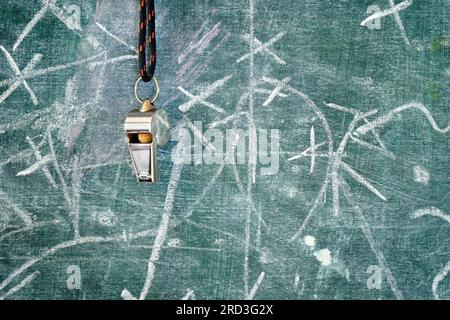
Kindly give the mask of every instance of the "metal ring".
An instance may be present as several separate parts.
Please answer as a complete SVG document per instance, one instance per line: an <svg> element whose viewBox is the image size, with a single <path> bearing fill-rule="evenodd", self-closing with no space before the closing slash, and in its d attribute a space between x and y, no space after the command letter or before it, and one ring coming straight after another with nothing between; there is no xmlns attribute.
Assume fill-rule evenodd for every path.
<svg viewBox="0 0 450 320"><path fill-rule="evenodd" d="M160 93L160 89L159 82L156 77L153 77L152 80L154 81L156 90L155 97L154 95L153 99L149 101L153 104L158 98ZM142 104L147 99L141 100L138 95L138 86L139 82L143 79L140 77L139 77L135 84L134 90L135 96L138 102Z"/></svg>

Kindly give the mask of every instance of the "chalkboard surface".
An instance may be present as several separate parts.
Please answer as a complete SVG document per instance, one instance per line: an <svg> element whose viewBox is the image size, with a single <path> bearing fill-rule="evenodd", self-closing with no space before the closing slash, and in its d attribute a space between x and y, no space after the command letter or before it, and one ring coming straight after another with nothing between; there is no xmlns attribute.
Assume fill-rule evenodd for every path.
<svg viewBox="0 0 450 320"><path fill-rule="evenodd" d="M159 183L138 185L131 166L122 125L127 112L140 106L134 98L133 87L137 78L138 1L97 0L0 1L0 299L450 299L450 163L449 134L450 115L450 1L440 0L325 0L157 1L158 76L162 90L157 105L169 114L174 140L158 149ZM245 151L239 162L220 156L222 147L232 151ZM141 94L151 94L151 85L142 85Z"/></svg>

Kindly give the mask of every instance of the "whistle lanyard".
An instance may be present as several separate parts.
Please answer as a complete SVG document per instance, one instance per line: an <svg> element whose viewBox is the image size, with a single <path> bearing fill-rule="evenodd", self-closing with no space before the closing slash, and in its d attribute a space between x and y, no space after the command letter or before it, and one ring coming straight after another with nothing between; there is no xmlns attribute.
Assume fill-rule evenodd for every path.
<svg viewBox="0 0 450 320"><path fill-rule="evenodd" d="M154 76L156 64L156 38L155 15L155 7L154 0L140 0L140 12L139 35L139 46L138 50L139 62L139 71L142 81L147 82L151 81Z"/></svg>
<svg viewBox="0 0 450 320"><path fill-rule="evenodd" d="M154 103L158 98L160 89L158 80L154 77L156 62L156 48L155 9L154 0L140 0L140 8L139 39L138 49L139 63L139 77L135 84L134 89L135 97L142 107L129 112L125 120L124 126L129 153L132 161L132 165L138 182L156 183L157 179L157 146L161 146L167 143L170 138L170 129L169 120L166 113L162 109L158 109ZM140 99L138 93L138 85L140 81L147 82L153 81L155 86L156 91L153 98Z"/></svg>

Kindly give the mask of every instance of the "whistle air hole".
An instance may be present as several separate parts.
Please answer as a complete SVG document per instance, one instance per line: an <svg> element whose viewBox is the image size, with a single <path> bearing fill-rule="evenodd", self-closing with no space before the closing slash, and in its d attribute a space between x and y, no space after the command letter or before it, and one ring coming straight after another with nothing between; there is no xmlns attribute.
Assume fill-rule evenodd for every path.
<svg viewBox="0 0 450 320"><path fill-rule="evenodd" d="M147 144L152 142L153 140L152 134L150 133L128 133L127 135L129 143L138 143Z"/></svg>

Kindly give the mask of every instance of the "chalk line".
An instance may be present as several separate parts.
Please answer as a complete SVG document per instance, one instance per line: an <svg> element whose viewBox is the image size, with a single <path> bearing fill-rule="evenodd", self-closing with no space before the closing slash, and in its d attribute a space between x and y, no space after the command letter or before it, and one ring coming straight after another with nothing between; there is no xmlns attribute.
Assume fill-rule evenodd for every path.
<svg viewBox="0 0 450 320"><path fill-rule="evenodd" d="M450 216L439 209L434 207L430 207L428 208L418 209L411 214L411 218L415 219L426 216L431 216L436 217L442 219L450 224ZM434 278L432 284L432 289L433 295L435 299L440 300L439 293L438 295L438 290L439 284L446 278L450 271L450 260L445 267L439 271L437 275Z"/></svg>
<svg viewBox="0 0 450 320"><path fill-rule="evenodd" d="M253 300L255 295L261 284L264 279L265 275L265 272L261 272L256 282L253 286L251 290L246 297L245 301L246 300Z"/></svg>
<svg viewBox="0 0 450 320"><path fill-rule="evenodd" d="M0 236L0 241L4 240L4 239L19 233L26 232L36 229L52 225L60 224L62 222L56 219L55 220L49 221L36 222L28 226L11 231L5 234Z"/></svg>
<svg viewBox="0 0 450 320"><path fill-rule="evenodd" d="M316 159L316 146L315 135L315 131L314 126L312 126L310 131L310 135L311 161L310 170L309 174L311 175L314 172Z"/></svg>
<svg viewBox="0 0 450 320"><path fill-rule="evenodd" d="M333 203L334 215L339 217L340 209L339 187L340 188L338 177L338 170L340 169L342 161L341 161L351 136L351 132L353 132L355 127L360 120L377 113L376 109L363 113L357 112L354 116L351 122L348 127L347 131L341 141L336 152L333 155L331 163L332 163L331 174L332 191ZM367 186L373 187L353 170L349 173L353 174L355 179ZM374 188L370 189L372 191L373 190L378 191ZM376 194L380 194L379 192Z"/></svg>
<svg viewBox="0 0 450 320"><path fill-rule="evenodd" d="M309 97L309 96L298 90L292 87L287 85L285 89L292 93L297 95L304 99L308 107L314 112L321 122L324 128L327 139L328 145L328 151L330 158L333 154L334 149L333 144L333 139L330 127L326 118L323 113ZM279 82L279 80L264 76L262 80L269 83L275 84Z"/></svg>
<svg viewBox="0 0 450 320"><path fill-rule="evenodd" d="M26 74L32 71L35 65L40 62L43 56L40 54L35 54L33 57L25 67L22 72L19 69L12 57L6 49L1 45L0 48L3 52L15 74L16 78L21 78L22 74ZM13 83L10 88L9 88L1 95L0 99L0 103L7 99L22 83L30 96L34 105L38 105L38 101L37 98L32 90L24 78Z"/></svg>
<svg viewBox="0 0 450 320"><path fill-rule="evenodd" d="M403 295L397 286L396 280L394 276L388 266L383 254L377 247L377 245L372 233L371 228L364 216L362 210L359 206L359 204L354 201L352 194L346 182L340 177L340 185L342 188L344 196L349 203L350 203L354 210L360 223L361 229L370 246L372 251L377 259L379 264L383 270L389 284L393 292L397 299L401 300L403 299Z"/></svg>
<svg viewBox="0 0 450 320"><path fill-rule="evenodd" d="M206 106L222 114L224 111L222 108L218 107L211 103L206 102L205 99L215 93L217 89L223 86L234 76L229 75L225 77L216 81L210 85L205 88L199 95L195 96L191 94L181 87L177 88L191 99L191 100L179 106L179 110L185 113L191 109L195 104L201 104Z"/></svg>
<svg viewBox="0 0 450 320"><path fill-rule="evenodd" d="M137 60L139 56L135 55L123 55L121 56L115 57L93 62L88 64L88 67L91 69L98 66L103 65L113 64L119 62L127 61L132 60Z"/></svg>
<svg viewBox="0 0 450 320"><path fill-rule="evenodd" d="M184 51L185 52L181 53L177 59L178 64L185 63L181 67L176 73L176 78L180 83L185 75L189 75L188 71L192 68L192 67L198 60L205 51L212 41L214 39L220 34L221 30L221 21L213 26L210 30L203 34L200 40L195 42L191 41ZM204 31L206 24L203 24L199 31L194 35L193 39L197 39L197 37L200 33ZM215 48L210 52L210 53L214 52Z"/></svg>
<svg viewBox="0 0 450 320"><path fill-rule="evenodd" d="M201 142L204 147L208 149L209 152L214 152L217 150L216 149L213 144L209 141L205 137L202 133L191 121L187 116L183 115L183 119L188 127L193 133L196 138Z"/></svg>
<svg viewBox="0 0 450 320"><path fill-rule="evenodd" d="M274 90L270 90L262 88L255 88L254 92L264 94L268 94L270 95L273 91ZM290 95L280 92L278 95L279 97L284 98L288 97Z"/></svg>
<svg viewBox="0 0 450 320"><path fill-rule="evenodd" d="M348 164L342 161L340 161L340 167L350 174L353 178L361 184L365 186L366 188L377 196L384 201L387 201L387 198L379 191L369 182L362 176L348 165Z"/></svg>
<svg viewBox="0 0 450 320"><path fill-rule="evenodd" d="M72 204L71 198L70 198L67 185L63 175L59 164L57 160L56 153L54 149L54 147L51 130L47 130L47 135L48 143L51 155L53 160L53 164L61 185L64 197L69 208L71 207L71 202Z"/></svg>
<svg viewBox="0 0 450 320"><path fill-rule="evenodd" d="M389 152L386 148L378 133L376 129L371 130L372 133L375 138L380 146L380 148L386 150L384 151ZM371 123L370 122L367 118L364 118L363 121L367 124Z"/></svg>
<svg viewBox="0 0 450 320"><path fill-rule="evenodd" d="M21 84L22 83L18 81L13 84L6 90L0 95L0 103L1 103L9 97Z"/></svg>
<svg viewBox="0 0 450 320"><path fill-rule="evenodd" d="M195 299L195 294L193 290L189 288L188 288L186 293L181 300L195 300L196 298Z"/></svg>
<svg viewBox="0 0 450 320"><path fill-rule="evenodd" d="M16 41L13 46L13 51L15 51L25 38L31 31L36 25L45 15L47 12L49 7L49 3L47 2L35 15L26 26L21 33Z"/></svg>
<svg viewBox="0 0 450 320"><path fill-rule="evenodd" d="M41 169L49 163L53 161L51 155L46 155L46 156L36 162L27 168L17 173L16 176L26 176L31 174Z"/></svg>
<svg viewBox="0 0 450 320"><path fill-rule="evenodd" d="M334 103L330 103L323 101L323 102L327 107L340 111L348 113L355 115L359 113L360 111L358 110L346 107Z"/></svg>
<svg viewBox="0 0 450 320"><path fill-rule="evenodd" d="M384 125L393 120L396 115L406 110L415 109L419 111L424 114L426 118L434 130L442 134L449 132L450 128L450 124L446 127L441 129L437 124L435 120L428 109L421 103L417 103L413 102L414 103L409 103L396 108L389 112L385 115L381 116L368 124L363 125L356 129L354 133L356 136L361 135L365 135L369 131Z"/></svg>
<svg viewBox="0 0 450 320"><path fill-rule="evenodd" d="M132 51L138 53L138 50L132 46L127 43L123 40L106 29L103 25L98 22L96 22L97 27L98 27L110 37L115 40L119 43L123 45Z"/></svg>
<svg viewBox="0 0 450 320"><path fill-rule="evenodd" d="M413 212L411 215L412 218L415 219L426 216L433 216L442 219L450 224L450 215L449 215L445 213L441 210L437 208L433 207L429 207L429 208L420 209Z"/></svg>
<svg viewBox="0 0 450 320"><path fill-rule="evenodd" d="M117 161L104 163L92 164L79 167L82 169L80 170L85 170L96 169L105 167L110 166L120 165L128 162L125 160L121 160L123 161ZM69 168L68 168L69 169L65 170L69 172L73 170Z"/></svg>
<svg viewBox="0 0 450 320"><path fill-rule="evenodd" d="M204 52L209 45L212 40L219 34L221 30L222 22L218 22L218 23L214 25L212 29L206 33L204 35L198 42L192 45L198 55ZM193 55L188 55L188 57L192 56Z"/></svg>
<svg viewBox="0 0 450 320"><path fill-rule="evenodd" d="M200 35L201 34L205 31L208 24L207 22L203 22L203 23L199 29L192 35L192 39L193 39L186 47L182 53L178 56L177 61L178 64L181 64L186 58L195 48L197 43L203 41L196 41Z"/></svg>
<svg viewBox="0 0 450 320"><path fill-rule="evenodd" d="M297 90L290 86L285 89L303 98L308 106L316 115L321 122L324 129L327 140L329 158L333 157L334 151L334 145L333 138L330 127L326 118L323 113L309 97L301 91ZM306 228L310 220L326 194L326 191L328 187L331 177L332 162L330 161L327 169L324 181L318 195L314 201L313 205L308 212L301 225L295 234L291 238L288 242L293 242L300 236ZM271 83L276 83L278 80L267 77L263 77L263 81Z"/></svg>
<svg viewBox="0 0 450 320"><path fill-rule="evenodd" d="M342 158L346 147L350 138L350 134L354 129L357 123L361 119L361 115L358 113L354 115L354 116L351 122L348 127L347 131L341 141L336 152L332 155L331 164L332 162L331 171L332 197L334 216L339 216L340 210L340 199L339 190L338 171L340 167Z"/></svg>
<svg viewBox="0 0 450 320"><path fill-rule="evenodd" d="M402 21L399 14L399 11L405 9L412 4L412 0L407 0L397 5L396 6L393 0L388 0L390 6L393 11L393 14L398 27L400 30L403 37L404 41L407 46L410 46L410 42L408 38Z"/></svg>
<svg viewBox="0 0 450 320"><path fill-rule="evenodd" d="M315 152L315 157L320 156L318 155L320 154L316 153L317 149L326 144L326 142L323 142L319 144L315 144L314 147L309 147L302 152L302 153L289 158L288 157L288 161L291 161L299 159L307 156L311 156L313 151Z"/></svg>
<svg viewBox="0 0 450 320"><path fill-rule="evenodd" d="M22 74L22 73L12 57L8 51L2 46L0 46L0 48L3 52L7 60L14 72L17 78L18 77ZM43 57L42 54L35 54L28 64L26 66L23 71L23 73L27 73L31 71L37 63L39 63ZM19 83L23 84L30 96L34 105L36 105L39 103L34 93L25 80L23 80Z"/></svg>
<svg viewBox="0 0 450 320"><path fill-rule="evenodd" d="M122 234L119 235L106 237L94 236L88 236L63 242L48 249L39 255L34 257L30 259L12 272L11 274L0 283L0 290L2 290L12 282L16 277L24 272L37 263L41 261L47 257L53 255L61 250L80 245L86 244L97 243L120 242L125 242L124 238ZM140 238L144 238L154 234L154 229L147 229L139 232L135 234L130 234L127 239L132 240Z"/></svg>
<svg viewBox="0 0 450 320"><path fill-rule="evenodd" d="M393 1L389 0L389 4L391 5L391 8L381 11L375 13L371 15L362 21L360 25L363 26L367 25L367 23L371 22L371 21L379 19L386 16L391 15L397 12L405 9L412 4L412 0L407 0L400 3L396 5L393 5Z"/></svg>
<svg viewBox="0 0 450 320"><path fill-rule="evenodd" d="M230 122L238 119L242 117L243 116L247 115L247 112L242 111L240 112L234 113L231 115L219 120L211 122L208 126L209 129L215 128L221 125L226 124Z"/></svg>
<svg viewBox="0 0 450 320"><path fill-rule="evenodd" d="M29 137L27 135L26 139L34 153L35 157L38 162L42 161L43 158L38 148L35 144L33 140ZM47 166L45 165L41 167L44 174L48 180L52 187L57 188L56 182L54 180ZM51 157L51 156L49 157L53 160ZM45 133L48 134L48 133L49 132Z"/></svg>
<svg viewBox="0 0 450 320"><path fill-rule="evenodd" d="M296 291L298 288L298 287L300 280L300 276L297 272L294 279L294 287Z"/></svg>
<svg viewBox="0 0 450 320"><path fill-rule="evenodd" d="M407 0L402 2L396 5L393 0L388 0L390 8L385 10L376 12L365 19L359 24L362 26L367 26L368 23L374 20L378 20L384 17L389 15L393 15L396 23L402 35L403 40L408 47L410 46L410 42L407 35L402 21L399 14L400 11L405 9L412 4L412 0Z"/></svg>
<svg viewBox="0 0 450 320"><path fill-rule="evenodd" d="M189 206L187 212L183 216L183 218L189 218L197 207L203 200L204 198L217 181L223 171L224 168L226 163L225 164L225 160L219 167L216 171L213 176L207 184L202 193L196 200L193 204Z"/></svg>
<svg viewBox="0 0 450 320"><path fill-rule="evenodd" d="M276 62L283 65L287 63L271 50L269 48L275 43L285 36L285 32L281 32L267 42L263 44L262 42L255 38L254 33L254 29L250 33L248 37L244 37L249 43L251 48L253 47L252 53L248 53L237 59L236 62L238 64L247 59L251 60L251 56L261 52L263 52L273 57ZM255 48L255 44L258 46Z"/></svg>
<svg viewBox="0 0 450 320"><path fill-rule="evenodd" d="M29 150L23 150L19 152L8 158L2 162L0 162L0 169L4 166L15 161L17 161L20 159L26 159L31 157L32 156L32 152Z"/></svg>
<svg viewBox="0 0 450 320"><path fill-rule="evenodd" d="M33 281L40 273L39 271L35 271L35 272L28 276L17 285L9 290L8 292L1 296L0 295L0 300L4 300L8 298L10 296L19 291Z"/></svg>
<svg viewBox="0 0 450 320"><path fill-rule="evenodd" d="M254 121L254 74L255 36L254 37L255 29L255 0L249 0L249 20L250 24L249 29L249 47L250 51L248 55L250 60L249 67L249 83L248 102L249 112L248 119L249 141L249 164L247 172L248 177L247 186L247 197L250 197L252 190L253 183L255 183L256 167L256 137L255 133L256 129ZM244 252L243 271L244 295L246 298L249 294L249 263L250 241L251 211L251 205L249 204L245 214L244 237Z"/></svg>
<svg viewBox="0 0 450 320"><path fill-rule="evenodd" d="M233 234L226 231L221 230L205 224L195 222L189 219L185 219L185 222L192 225L209 230L216 232L234 239L235 240L241 243L244 243L244 240Z"/></svg>
<svg viewBox="0 0 450 320"><path fill-rule="evenodd" d="M280 83L277 84L275 88L263 104L263 106L268 106L276 97L280 95L281 91L283 90L286 85L291 79L290 77L285 77L287 78L282 79Z"/></svg>
<svg viewBox="0 0 450 320"><path fill-rule="evenodd" d="M196 247L184 246L175 245L177 246L171 245L173 246L167 245L169 246L162 246L162 249L173 249L178 250L197 251L217 252L220 252L224 250L220 248ZM149 249L154 249L155 247L156 246L144 245L135 245L133 246L129 246L134 248Z"/></svg>
<svg viewBox="0 0 450 320"><path fill-rule="evenodd" d="M251 195L248 194L243 185L240 178L235 161L231 159L230 160L227 154L227 158L225 159L225 163L231 162L233 167L233 172L236 183L241 193L246 195L246 199L248 203L251 207L251 212L256 214L258 219L257 242L260 237L260 232L261 232L260 228L261 224L266 228L268 228L267 225L261 215L260 211L256 209L256 208L252 200ZM245 101L249 95L248 93L244 93L240 98L237 104L235 111L233 115L237 115L242 113L242 109L244 105ZM232 153L234 158L234 153L237 144L237 140L235 138L232 148ZM233 125L233 129L236 130L237 128L236 122L238 118L234 120ZM243 112L247 115L249 113ZM248 117L246 118L250 121Z"/></svg>
<svg viewBox="0 0 450 320"><path fill-rule="evenodd" d="M23 74L19 77L9 79L0 81L0 87L3 87L11 85L19 80L26 80L37 77L64 70L72 67L81 65L86 64L93 61L98 58L104 55L104 52L90 57L69 63L46 68L42 69L35 69L31 71L26 74Z"/></svg>
<svg viewBox="0 0 450 320"><path fill-rule="evenodd" d="M191 109L194 105L198 103L207 107L215 111L220 113L224 113L224 109L220 107L218 107L214 104L198 98L198 97L192 94L185 89L179 85L178 90L180 91L185 95L191 99L190 101L179 106L180 111L185 112L186 112Z"/></svg>
<svg viewBox="0 0 450 320"><path fill-rule="evenodd" d="M74 238L76 239L80 238L79 221L79 211L80 193L83 174L81 170L80 171L79 158L75 157L74 159L72 175L72 196L71 200L70 207L69 217L71 217L74 234Z"/></svg>
<svg viewBox="0 0 450 320"><path fill-rule="evenodd" d="M332 198L334 213L335 217L339 216L340 212L340 201L339 188L339 184L337 174L337 168L332 171L331 176L332 197Z"/></svg>
<svg viewBox="0 0 450 320"><path fill-rule="evenodd" d="M21 219L26 226L29 227L32 225L33 221L33 214L17 206L14 202L10 200L6 193L2 191L0 191L0 201L2 201L7 204L8 207L10 207L17 217Z"/></svg>
<svg viewBox="0 0 450 320"><path fill-rule="evenodd" d="M249 193L251 195L251 189L250 185L255 184L256 182L256 178L257 156L257 132L256 125L254 119L253 112L248 113L249 123L248 133L249 139L249 152L248 150L249 156L249 163L248 172L249 176L247 188L250 188Z"/></svg>
<svg viewBox="0 0 450 320"><path fill-rule="evenodd" d="M0 134L2 134L6 132L20 129L27 126L33 121L50 111L50 107L42 110L34 111L30 113L26 114L23 115L14 122L8 122L0 125Z"/></svg>
<svg viewBox="0 0 450 320"><path fill-rule="evenodd" d="M13 46L13 52L18 48L25 38L32 30L41 19L45 16L49 9L51 10L53 14L71 30L77 35L80 36L77 30L82 31L81 26L77 24L71 22L70 18L66 17L61 9L55 5L55 0L42 0L43 6L35 15L26 26L21 33Z"/></svg>
<svg viewBox="0 0 450 320"><path fill-rule="evenodd" d="M373 145L361 140L356 138L352 135L351 138L354 142L358 143L370 149L379 151L387 156L391 157L394 155L388 151L385 147L379 135L375 129L370 130L373 134L375 138L380 145L380 147ZM362 111L356 110L358 109L349 108L333 103L328 103L324 101L323 103L327 106L333 109L348 113L355 115L360 115ZM361 119L367 124L370 123L366 116ZM395 160L395 155L394 158Z"/></svg>
<svg viewBox="0 0 450 320"><path fill-rule="evenodd" d="M132 295L127 289L124 289L121 294L122 299L125 300L137 300L137 298Z"/></svg>
<svg viewBox="0 0 450 320"><path fill-rule="evenodd" d="M159 259L161 250L167 236L169 226L170 218L172 212L174 200L175 191L182 172L183 164L178 163L174 163L169 181L164 209L164 212L161 218L160 225L157 232L148 262L146 279L140 295L139 300L144 300L148 293L155 275L156 268L155 264Z"/></svg>
<svg viewBox="0 0 450 320"><path fill-rule="evenodd" d="M450 270L450 260L445 267L441 270L439 272L435 277L433 280L432 287L432 291L435 298L435 299L440 300L440 298L437 291L438 291L439 284L443 281L445 277L449 274Z"/></svg>
<svg viewBox="0 0 450 320"><path fill-rule="evenodd" d="M350 137L352 141L371 150L376 151L389 158L393 160L397 159L396 158L395 154L388 150L382 147L377 146L364 141L360 139L355 137L356 136L351 135L351 137Z"/></svg>
<svg viewBox="0 0 450 320"><path fill-rule="evenodd" d="M247 193L247 192L244 187L240 178L240 176L235 163L233 163L233 173L235 180L236 183L242 195L246 195L246 199L247 203L251 206L252 212L253 213L255 213L258 219L258 226L261 222L265 228L269 228L268 227L259 210L257 210L254 204L252 199ZM260 229L258 229L257 232L257 237L261 236L260 235Z"/></svg>

